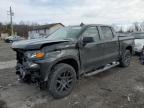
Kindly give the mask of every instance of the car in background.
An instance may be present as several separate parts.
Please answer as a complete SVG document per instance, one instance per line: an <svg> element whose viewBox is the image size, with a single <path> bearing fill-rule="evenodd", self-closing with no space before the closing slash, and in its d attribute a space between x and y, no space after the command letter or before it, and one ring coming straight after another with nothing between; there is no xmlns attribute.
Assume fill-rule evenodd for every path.
<svg viewBox="0 0 144 108"><path fill-rule="evenodd" d="M144 32L136 32L131 34L133 37L134 35L135 41L134 39L135 44L134 49L135 53L140 53L141 52L144 45Z"/></svg>
<svg viewBox="0 0 144 108"><path fill-rule="evenodd" d="M10 36L6 38L3 40L7 43L12 43L16 41L25 40L25 38L18 36Z"/></svg>

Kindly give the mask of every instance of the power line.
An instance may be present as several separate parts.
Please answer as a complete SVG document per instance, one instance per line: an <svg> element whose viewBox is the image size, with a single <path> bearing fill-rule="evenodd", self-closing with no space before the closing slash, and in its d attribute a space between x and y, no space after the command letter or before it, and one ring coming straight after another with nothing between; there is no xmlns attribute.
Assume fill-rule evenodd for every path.
<svg viewBox="0 0 144 108"><path fill-rule="evenodd" d="M8 12L9 17L10 15L10 19L11 29L11 35L13 36L14 35L13 26L13 21L14 11L13 13L12 9L10 5L10 10Z"/></svg>

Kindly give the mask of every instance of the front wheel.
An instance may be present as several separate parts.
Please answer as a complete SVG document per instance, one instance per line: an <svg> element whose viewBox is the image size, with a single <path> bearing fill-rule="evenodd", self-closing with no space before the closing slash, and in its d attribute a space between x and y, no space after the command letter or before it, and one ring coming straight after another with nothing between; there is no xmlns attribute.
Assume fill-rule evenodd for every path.
<svg viewBox="0 0 144 108"><path fill-rule="evenodd" d="M130 50L126 50L123 54L121 59L120 62L120 66L124 67L128 67L130 65L131 59L131 55L132 57Z"/></svg>
<svg viewBox="0 0 144 108"><path fill-rule="evenodd" d="M57 64L52 71L52 74L50 75L49 86L49 90L53 97L56 98L62 98L70 94L76 82L76 74L75 69L71 66L67 64L63 63L59 63L61 64Z"/></svg>

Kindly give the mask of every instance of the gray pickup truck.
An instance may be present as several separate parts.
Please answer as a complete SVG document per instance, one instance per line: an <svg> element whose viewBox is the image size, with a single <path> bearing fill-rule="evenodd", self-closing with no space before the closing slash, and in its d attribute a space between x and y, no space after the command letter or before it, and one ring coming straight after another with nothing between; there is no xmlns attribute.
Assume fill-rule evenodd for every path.
<svg viewBox="0 0 144 108"><path fill-rule="evenodd" d="M79 79L81 75L88 76L93 75L97 73L102 72L106 70L115 66L119 65L123 67L126 67L130 65L131 57L133 53L134 38L132 37L117 36L112 27L105 25L98 25L92 24L94 25L72 26L66 27L58 30L44 39L39 39L27 40L18 42L14 42L12 45L13 50L17 51L17 60L16 73L23 82L34 83L38 84L40 88L44 88L50 92L54 98L61 98L66 96L70 94L75 84L77 79Z"/></svg>

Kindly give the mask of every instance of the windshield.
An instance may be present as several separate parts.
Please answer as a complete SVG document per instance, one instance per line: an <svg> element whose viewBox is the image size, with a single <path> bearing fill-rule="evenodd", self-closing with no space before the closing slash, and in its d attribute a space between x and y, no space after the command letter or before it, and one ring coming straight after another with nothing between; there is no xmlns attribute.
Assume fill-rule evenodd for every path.
<svg viewBox="0 0 144 108"><path fill-rule="evenodd" d="M144 33L135 33L133 34L136 39L144 39Z"/></svg>
<svg viewBox="0 0 144 108"><path fill-rule="evenodd" d="M73 39L74 40L78 38L77 35L80 33L81 27L77 26L72 26L74 27L66 27L59 29L58 30L47 37L49 40L56 40L69 39Z"/></svg>

